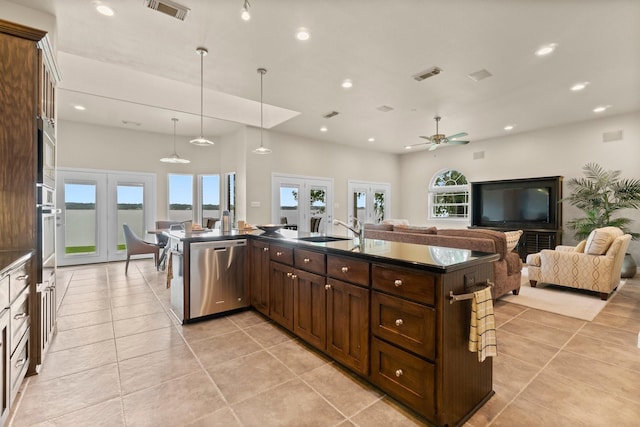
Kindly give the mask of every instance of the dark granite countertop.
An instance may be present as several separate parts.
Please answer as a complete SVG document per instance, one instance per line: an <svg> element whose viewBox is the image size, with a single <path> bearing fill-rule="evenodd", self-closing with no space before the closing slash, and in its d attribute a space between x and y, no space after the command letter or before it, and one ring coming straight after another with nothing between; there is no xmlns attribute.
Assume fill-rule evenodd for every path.
<svg viewBox="0 0 640 427"><path fill-rule="evenodd" d="M420 267L424 269L441 273L445 273L469 267L474 265L497 260L500 255L469 250L373 239L364 239L363 248L359 246L357 237L353 239L342 236L335 236L345 239L328 242L309 242L298 239L308 237L321 236L320 234L283 229L276 233L266 234L261 230L247 231L234 230L224 233L219 230L213 230L195 233L187 237L183 231L164 232L171 238L180 240L185 243L247 238L255 238L275 243L323 252L328 254L348 256L365 260L371 262L381 262L408 267Z"/></svg>
<svg viewBox="0 0 640 427"><path fill-rule="evenodd" d="M33 251L23 250L0 250L0 276L4 275L9 271L22 263L28 260L32 255Z"/></svg>

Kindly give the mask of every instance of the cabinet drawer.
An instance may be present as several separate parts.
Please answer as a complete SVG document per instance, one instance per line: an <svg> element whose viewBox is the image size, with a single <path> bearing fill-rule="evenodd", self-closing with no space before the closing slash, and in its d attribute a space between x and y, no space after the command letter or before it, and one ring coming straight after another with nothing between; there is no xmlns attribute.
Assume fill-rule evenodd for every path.
<svg viewBox="0 0 640 427"><path fill-rule="evenodd" d="M22 264L22 265L18 267L10 272L9 287L10 287L9 296L10 301L14 301L16 298L29 283L29 277L26 271L26 264Z"/></svg>
<svg viewBox="0 0 640 427"><path fill-rule="evenodd" d="M401 297L432 305L435 305L435 276L425 272L397 267L391 267L373 264L372 269L372 288L391 293Z"/></svg>
<svg viewBox="0 0 640 427"><path fill-rule="evenodd" d="M392 396L403 402L428 418L434 419L435 411L435 366L427 361L406 352L392 345L373 337L371 352L371 381Z"/></svg>
<svg viewBox="0 0 640 427"><path fill-rule="evenodd" d="M271 243L269 253L270 251L270 256L271 260L283 263L289 265L293 265L293 248L274 244Z"/></svg>
<svg viewBox="0 0 640 427"><path fill-rule="evenodd" d="M295 248L294 253L294 263L295 267L304 270L312 272L318 274L325 274L326 270L326 266L325 255L321 253Z"/></svg>
<svg viewBox="0 0 640 427"><path fill-rule="evenodd" d="M10 291L9 278L9 274L0 279L0 312L4 308L10 307L9 306L10 301L9 296Z"/></svg>
<svg viewBox="0 0 640 427"><path fill-rule="evenodd" d="M15 400L16 395L19 390L29 365L29 331L27 330L17 345L16 351L13 354L10 359L10 389L11 403Z"/></svg>
<svg viewBox="0 0 640 427"><path fill-rule="evenodd" d="M369 287L369 280L370 276L369 271L369 263L364 261L355 260L350 258L331 255L327 255L327 274L331 277L341 280Z"/></svg>
<svg viewBox="0 0 640 427"><path fill-rule="evenodd" d="M435 309L422 305L377 292L372 292L371 333L418 354L433 360L435 359L435 324L436 320Z"/></svg>
<svg viewBox="0 0 640 427"><path fill-rule="evenodd" d="M10 311L11 351L13 354L21 338L30 325L29 306L29 291L25 290L11 305Z"/></svg>

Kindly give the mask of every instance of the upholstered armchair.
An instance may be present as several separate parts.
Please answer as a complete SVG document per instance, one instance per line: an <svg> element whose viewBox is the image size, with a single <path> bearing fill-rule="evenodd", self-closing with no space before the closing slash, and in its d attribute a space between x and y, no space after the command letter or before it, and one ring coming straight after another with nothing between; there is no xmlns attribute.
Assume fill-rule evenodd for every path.
<svg viewBox="0 0 640 427"><path fill-rule="evenodd" d="M538 283L548 283L598 292L601 299L606 300L619 284L623 260L631 238L630 234L624 234L618 227L604 227L593 231L588 238L574 247L570 246L557 246L555 250L543 250L538 253L528 255L526 261L528 265L528 275L531 286L535 287Z"/></svg>

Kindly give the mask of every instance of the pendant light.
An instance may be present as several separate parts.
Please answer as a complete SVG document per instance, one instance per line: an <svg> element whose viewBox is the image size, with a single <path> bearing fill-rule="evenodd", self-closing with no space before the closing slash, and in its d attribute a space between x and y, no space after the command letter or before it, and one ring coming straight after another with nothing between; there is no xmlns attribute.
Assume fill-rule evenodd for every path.
<svg viewBox="0 0 640 427"><path fill-rule="evenodd" d="M173 124L173 147L174 149L172 154L168 157L161 158L160 161L166 163L183 164L190 163L190 161L179 156L176 151L176 124L178 120L177 118L172 118Z"/></svg>
<svg viewBox="0 0 640 427"><path fill-rule="evenodd" d="M201 109L200 120L201 124L200 129L200 136L190 141L190 143L199 146L209 146L214 145L214 142L207 139L203 136L203 74L203 62L204 56L208 55L208 50L203 47L198 47L196 50L201 57Z"/></svg>
<svg viewBox="0 0 640 427"><path fill-rule="evenodd" d="M264 74L268 71L264 68L258 68L257 71L261 76L260 79L260 147L253 150L253 153L258 154L270 154L272 151L269 149L264 147L263 142L263 78Z"/></svg>

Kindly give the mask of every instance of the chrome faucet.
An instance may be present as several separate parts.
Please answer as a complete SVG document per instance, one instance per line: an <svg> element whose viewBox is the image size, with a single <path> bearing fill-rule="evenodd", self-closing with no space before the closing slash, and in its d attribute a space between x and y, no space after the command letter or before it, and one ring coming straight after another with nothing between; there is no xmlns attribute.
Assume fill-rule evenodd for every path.
<svg viewBox="0 0 640 427"><path fill-rule="evenodd" d="M346 228L354 233L358 237L359 245L362 249L364 246L364 231L365 229L364 224L360 222L357 218L353 219L355 226L353 227L346 223L336 219L334 219L334 225L340 225Z"/></svg>

